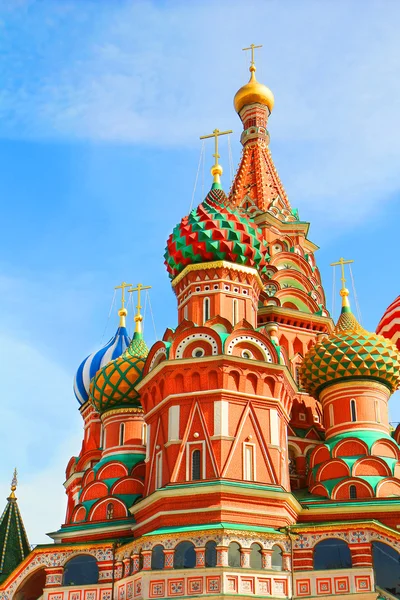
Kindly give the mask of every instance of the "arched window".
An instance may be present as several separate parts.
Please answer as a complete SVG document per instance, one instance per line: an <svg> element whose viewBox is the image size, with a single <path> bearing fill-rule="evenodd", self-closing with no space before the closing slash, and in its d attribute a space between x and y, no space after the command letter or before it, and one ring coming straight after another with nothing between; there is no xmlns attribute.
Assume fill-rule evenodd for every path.
<svg viewBox="0 0 400 600"><path fill-rule="evenodd" d="M373 564L374 568L376 584L381 588L387 591L396 597L400 597L400 579L399 575L400 569L400 553L390 546L381 542L373 541L372 546Z"/></svg>
<svg viewBox="0 0 400 600"><path fill-rule="evenodd" d="M119 440L119 444L120 446L124 445L125 439L125 424L123 423L120 424Z"/></svg>
<svg viewBox="0 0 400 600"><path fill-rule="evenodd" d="M240 567L241 565L240 554L240 545L236 542L232 542L229 544L228 551L228 565L231 567Z"/></svg>
<svg viewBox="0 0 400 600"><path fill-rule="evenodd" d="M358 421L357 420L356 407L356 403L355 399L351 399L350 402L351 416L351 420L354 422Z"/></svg>
<svg viewBox="0 0 400 600"><path fill-rule="evenodd" d="M192 480L200 480L201 478L201 452L198 448L192 452Z"/></svg>
<svg viewBox="0 0 400 600"><path fill-rule="evenodd" d="M97 562L94 556L88 555L78 555L69 560L64 567L63 582L63 586L92 585L98 583L99 572L98 569Z"/></svg>
<svg viewBox="0 0 400 600"><path fill-rule="evenodd" d="M104 448L105 446L106 438L104 425L101 425L100 440L100 448Z"/></svg>
<svg viewBox="0 0 400 600"><path fill-rule="evenodd" d="M205 566L208 567L215 567L217 563L217 551L216 549L217 545L215 541L210 541L206 543L205 548Z"/></svg>
<svg viewBox="0 0 400 600"><path fill-rule="evenodd" d="M279 571L283 570L283 565L282 550L279 545L274 545L272 548L272 569Z"/></svg>
<svg viewBox="0 0 400 600"><path fill-rule="evenodd" d="M329 414L330 426L332 427L334 424L334 411L333 404L330 404L329 409Z"/></svg>
<svg viewBox="0 0 400 600"><path fill-rule="evenodd" d="M153 570L157 570L164 569L165 557L164 553L164 549L162 545L157 545L152 549L151 562L151 569Z"/></svg>
<svg viewBox="0 0 400 600"><path fill-rule="evenodd" d="M381 422L380 409L379 401L377 400L375 400L375 410L376 422L379 423Z"/></svg>
<svg viewBox="0 0 400 600"><path fill-rule="evenodd" d="M314 548L314 570L340 569L351 568L352 566L351 555L349 547L345 541L331 538L322 541L316 544Z"/></svg>
<svg viewBox="0 0 400 600"><path fill-rule="evenodd" d="M107 520L109 520L113 519L114 513L114 506L112 502L111 502L107 504L106 511L106 516Z"/></svg>
<svg viewBox="0 0 400 600"><path fill-rule="evenodd" d="M205 322L210 319L210 300L207 296L203 301L203 321Z"/></svg>
<svg viewBox="0 0 400 600"><path fill-rule="evenodd" d="M185 320L188 320L188 306L187 303L184 307L184 315L183 315Z"/></svg>
<svg viewBox="0 0 400 600"><path fill-rule="evenodd" d="M349 495L350 499L356 499L357 497L357 489L355 485L350 485L349 490Z"/></svg>
<svg viewBox="0 0 400 600"><path fill-rule="evenodd" d="M261 570L262 568L262 548L258 543L254 543L251 545L250 560L250 566L252 569Z"/></svg>
<svg viewBox="0 0 400 600"><path fill-rule="evenodd" d="M143 445L147 445L147 424L145 423L143 423L142 428L142 443Z"/></svg>
<svg viewBox="0 0 400 600"><path fill-rule="evenodd" d="M233 317L232 321L233 325L237 324L239 320L239 312L238 301L237 299L233 299L232 301L233 305Z"/></svg>
<svg viewBox="0 0 400 600"><path fill-rule="evenodd" d="M196 555L193 543L186 541L181 542L176 546L174 556L174 569L193 568L196 566Z"/></svg>

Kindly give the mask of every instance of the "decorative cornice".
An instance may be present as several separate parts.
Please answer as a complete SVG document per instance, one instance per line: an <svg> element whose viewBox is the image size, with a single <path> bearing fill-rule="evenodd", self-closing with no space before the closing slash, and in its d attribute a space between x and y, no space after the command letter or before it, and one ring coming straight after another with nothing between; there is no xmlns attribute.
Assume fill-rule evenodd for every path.
<svg viewBox="0 0 400 600"><path fill-rule="evenodd" d="M143 408L137 407L127 407L125 408L118 408L107 411L101 415L101 418L102 422L108 417L114 415L125 414L129 413L130 414L143 414L144 412Z"/></svg>
<svg viewBox="0 0 400 600"><path fill-rule="evenodd" d="M261 289L263 289L263 284L257 270L254 268L243 265L237 265L237 264L221 260L223 261L216 261L193 264L188 265L172 280L171 285L174 287L190 272L202 270L208 270L213 269L224 268L231 269L238 272L248 274L254 276Z"/></svg>

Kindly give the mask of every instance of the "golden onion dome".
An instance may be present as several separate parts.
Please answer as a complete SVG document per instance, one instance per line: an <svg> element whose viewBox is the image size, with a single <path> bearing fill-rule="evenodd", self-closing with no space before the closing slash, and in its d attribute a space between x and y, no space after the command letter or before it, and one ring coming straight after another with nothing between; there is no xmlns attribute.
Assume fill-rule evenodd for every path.
<svg viewBox="0 0 400 600"><path fill-rule="evenodd" d="M341 314L333 334L326 336L315 344L307 353L300 368L300 379L302 387L311 395L318 399L320 391L325 387L341 380L352 379L373 379L386 385L392 392L396 390L400 383L400 354L393 343L380 335L366 331L359 323L351 311L348 301L349 291L345 288L340 291L343 301L343 305Z"/></svg>
<svg viewBox="0 0 400 600"><path fill-rule="evenodd" d="M256 68L254 64L252 64L249 69L251 74L249 82L238 90L234 98L234 105L236 112L240 112L242 108L246 105L257 103L262 104L267 106L271 113L274 106L274 96L271 90L266 86L258 82L255 75Z"/></svg>

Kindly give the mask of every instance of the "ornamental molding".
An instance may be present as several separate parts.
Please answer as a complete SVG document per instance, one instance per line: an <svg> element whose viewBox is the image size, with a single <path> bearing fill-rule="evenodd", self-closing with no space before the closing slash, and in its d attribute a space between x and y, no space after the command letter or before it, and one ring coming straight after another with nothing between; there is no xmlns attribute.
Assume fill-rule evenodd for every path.
<svg viewBox="0 0 400 600"><path fill-rule="evenodd" d="M249 335L239 335L232 340L231 340L226 350L227 355L232 355L233 348L239 343L246 341L252 344L256 345L262 350L265 355L265 359L267 363L272 363L272 356L268 347L268 346L261 341L257 338L253 336Z"/></svg>
<svg viewBox="0 0 400 600"><path fill-rule="evenodd" d="M204 549L205 545L210 541L215 541L218 547L227 548L231 542L236 542L244 549L250 550L252 543L259 543L263 550L271 550L274 545L279 545L283 552L290 552L290 542L286 535L278 534L274 535L248 531L245 532L232 529L233 530L212 530L200 533L195 531L180 532L165 534L146 535L123 547L116 554L116 560L124 560L129 558L142 552L151 552L154 547L161 544L165 550L175 550L176 546L182 541L191 541L194 545L196 549Z"/></svg>
<svg viewBox="0 0 400 600"><path fill-rule="evenodd" d="M167 350L166 352L166 347L160 347L154 354L154 355L150 363L150 365L148 371L149 373L153 368L154 364L159 357L160 355L164 355L166 358Z"/></svg>
<svg viewBox="0 0 400 600"><path fill-rule="evenodd" d="M234 263L221 260L223 261L214 261L188 265L172 280L171 285L175 288L182 279L189 273L194 271L216 269L223 268L230 269L239 273L243 273L247 275L251 275L255 278L261 289L263 289L263 283L257 269L243 265L238 265Z"/></svg>
<svg viewBox="0 0 400 600"><path fill-rule="evenodd" d="M15 579L7 587L7 579L4 583L4 588L0 592L0 600L12 600L16 591L20 586L22 582L34 572L42 568L64 567L65 563L76 555L82 554L83 549L85 554L89 554L95 557L98 563L113 561L113 552L112 547L106 547L94 548L89 545L77 545L70 549L64 549L60 550L44 548L34 549L20 566L21 570Z"/></svg>
<svg viewBox="0 0 400 600"><path fill-rule="evenodd" d="M198 332L200 333L195 333L181 341L177 347L175 354L175 359L180 359L185 349L188 345L197 341L204 341L211 345L212 353L213 357L218 355L218 346L217 342L213 336L209 334Z"/></svg>
<svg viewBox="0 0 400 600"><path fill-rule="evenodd" d="M105 412L101 415L101 420L102 422L107 419L107 417L124 413L125 415L126 413L133 414L144 414L144 410L142 408L138 407L125 407L127 408L122 408L112 409Z"/></svg>

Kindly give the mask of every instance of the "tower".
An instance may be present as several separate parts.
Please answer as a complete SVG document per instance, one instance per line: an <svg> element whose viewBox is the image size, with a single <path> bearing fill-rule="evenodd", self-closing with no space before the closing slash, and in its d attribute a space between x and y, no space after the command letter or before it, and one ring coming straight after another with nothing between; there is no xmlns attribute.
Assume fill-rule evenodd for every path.
<svg viewBox="0 0 400 600"><path fill-rule="evenodd" d="M11 493L7 500L7 504L0 519L0 583L8 577L12 572L27 556L30 552L30 547L25 529L18 505L15 493L17 486L17 472L15 469L11 485Z"/></svg>
<svg viewBox="0 0 400 600"><path fill-rule="evenodd" d="M51 536L58 541L72 541L84 539L101 539L114 538L116 530L121 538L131 536L132 517L129 512L130 505L143 495L143 489L145 446L143 412L135 386L140 381L148 349L142 335L141 291L149 288L140 284L134 288L124 282L116 288L122 290L122 303L119 311L120 323L115 335L106 346L86 359L79 368L75 383L78 400L85 400L80 410L84 417L85 429L80 457L72 457L67 467L67 480L65 485L69 499L66 521L62 528ZM125 291L127 287L138 294L134 336L130 340L126 327Z"/></svg>
<svg viewBox="0 0 400 600"><path fill-rule="evenodd" d="M212 168L213 184L204 201L176 226L168 240L165 258L178 304L178 328L167 330L162 341L156 343L150 351L143 374L143 380L137 385L145 415L147 438L145 493L147 500L131 508L138 525L135 532L139 535L161 526L201 524L208 525L225 521L268 524L274 520L283 526L294 521L296 509L290 490L287 462L286 428L296 387L286 366L281 362L279 350L267 334L257 330L257 308L268 256L261 231L249 216L239 208L232 207L220 184L221 167L218 163L218 150L216 145L216 162ZM245 508L250 502L253 508L247 516ZM179 499L183 494L186 502L183 506Z"/></svg>
<svg viewBox="0 0 400 600"><path fill-rule="evenodd" d="M309 490L314 494L336 499L383 498L400 494L400 448L391 435L388 412L388 399L400 383L400 355L395 345L384 337L366 331L358 322L351 310L348 298L349 292L345 286L343 259L341 259L343 287L340 292L342 299L341 315L332 334L319 340L307 354L301 368L301 380L303 387L321 403L325 428L325 442L312 451L310 458Z"/></svg>

